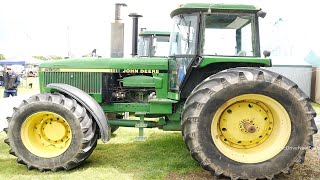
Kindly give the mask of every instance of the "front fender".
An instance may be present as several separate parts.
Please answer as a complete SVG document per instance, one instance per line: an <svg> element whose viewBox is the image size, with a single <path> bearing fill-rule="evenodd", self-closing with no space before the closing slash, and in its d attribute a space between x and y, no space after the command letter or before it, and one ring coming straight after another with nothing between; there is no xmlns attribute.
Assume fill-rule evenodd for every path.
<svg viewBox="0 0 320 180"><path fill-rule="evenodd" d="M106 120L105 114L103 110L99 104L90 96L85 92L73 86L66 84L52 83L54 84L48 84L47 87L50 88L55 89L64 93L67 94L72 97L89 111L98 125L101 133L101 140L105 143L109 140L108 127L107 118Z"/></svg>

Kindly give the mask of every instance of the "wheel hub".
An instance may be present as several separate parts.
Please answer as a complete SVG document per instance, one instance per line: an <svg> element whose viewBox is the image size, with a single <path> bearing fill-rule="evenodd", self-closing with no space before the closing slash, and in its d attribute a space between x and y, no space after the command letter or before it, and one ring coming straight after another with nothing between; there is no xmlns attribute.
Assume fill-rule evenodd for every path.
<svg viewBox="0 0 320 180"><path fill-rule="evenodd" d="M24 123L21 130L22 140L27 149L34 154L41 157L54 157L59 155L68 149L72 138L71 130L67 122L64 118L57 114L50 112L37 112L28 117Z"/></svg>
<svg viewBox="0 0 320 180"><path fill-rule="evenodd" d="M65 138L66 133L66 129L64 125L62 123L54 121L50 121L50 123L44 125L44 128L43 133L47 140L48 139L50 141L57 141L63 139L64 136ZM55 133L54 130L57 130Z"/></svg>
<svg viewBox="0 0 320 180"><path fill-rule="evenodd" d="M214 144L223 155L235 161L243 163L259 163L270 159L281 152L289 140L291 132L291 123L290 118L285 108L277 101L271 97L260 94L243 94L228 100L216 110L212 120L211 129L211 133Z"/></svg>
<svg viewBox="0 0 320 180"><path fill-rule="evenodd" d="M229 146L242 149L255 147L264 142L270 135L272 131L273 127L273 120L271 112L263 103L259 102L255 102L247 100L236 102L231 105L225 109L221 116L219 123L219 132L218 132L220 140Z"/></svg>
<svg viewBox="0 0 320 180"><path fill-rule="evenodd" d="M247 122L243 123L243 127L246 129L244 130L250 133L254 133L256 130L255 126L253 126L255 125L251 123L254 121L250 122Z"/></svg>
<svg viewBox="0 0 320 180"><path fill-rule="evenodd" d="M36 126L37 131L36 132L38 135L43 146L53 146L60 149L66 147L67 145L66 143L69 141L71 136L69 127L65 120L53 115L45 114L43 118Z"/></svg>

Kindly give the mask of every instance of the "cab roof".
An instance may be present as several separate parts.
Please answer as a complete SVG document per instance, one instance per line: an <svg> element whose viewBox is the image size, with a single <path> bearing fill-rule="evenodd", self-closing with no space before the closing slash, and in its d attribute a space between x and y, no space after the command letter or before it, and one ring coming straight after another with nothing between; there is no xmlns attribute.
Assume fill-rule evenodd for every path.
<svg viewBox="0 0 320 180"><path fill-rule="evenodd" d="M186 3L188 4L183 4L181 5L176 9L171 12L170 16L172 17L178 14L190 13L197 12L207 12L209 8L210 8L212 12L217 11L221 12L225 11L232 12L256 12L260 10L262 10L261 9L253 5L237 4L223 4L205 3Z"/></svg>

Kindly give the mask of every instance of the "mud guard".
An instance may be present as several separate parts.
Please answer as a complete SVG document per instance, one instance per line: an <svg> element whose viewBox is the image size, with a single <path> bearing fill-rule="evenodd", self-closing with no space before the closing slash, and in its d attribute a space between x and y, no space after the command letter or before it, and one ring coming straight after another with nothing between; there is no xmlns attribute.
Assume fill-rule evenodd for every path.
<svg viewBox="0 0 320 180"><path fill-rule="evenodd" d="M101 133L101 140L105 143L109 140L108 127L107 118L106 120L105 114L103 110L99 104L90 96L86 93L80 89L76 88L76 87L65 84L54 83L52 84L48 84L47 87L50 88L55 89L62 92L67 94L72 97L76 100L88 110L98 125Z"/></svg>

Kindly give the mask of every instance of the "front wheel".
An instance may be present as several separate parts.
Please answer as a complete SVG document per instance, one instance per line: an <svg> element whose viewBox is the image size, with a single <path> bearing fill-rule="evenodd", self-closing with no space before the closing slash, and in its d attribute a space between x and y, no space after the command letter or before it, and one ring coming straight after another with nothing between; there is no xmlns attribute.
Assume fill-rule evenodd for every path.
<svg viewBox="0 0 320 180"><path fill-rule="evenodd" d="M6 130L8 137L5 141L11 148L9 153L17 157L17 162L26 165L30 169L37 169L41 171L47 170L56 171L60 169L70 169L76 167L90 155L96 146L98 136L96 132L96 123L87 112L86 109L79 104L73 99L58 93L47 93L33 96L23 102L15 111L12 117L8 118L9 124Z"/></svg>
<svg viewBox="0 0 320 180"><path fill-rule="evenodd" d="M235 68L219 73L208 78L201 83L195 88L186 102L182 116L182 132L186 144L193 158L199 162L204 168L218 175L224 175L236 179L260 179L264 178L271 179L276 175L282 172L287 174L296 162L301 163L304 161L305 151L312 146L312 135L317 132L314 120L315 113L303 92L290 80L278 74L266 70L255 68Z"/></svg>

